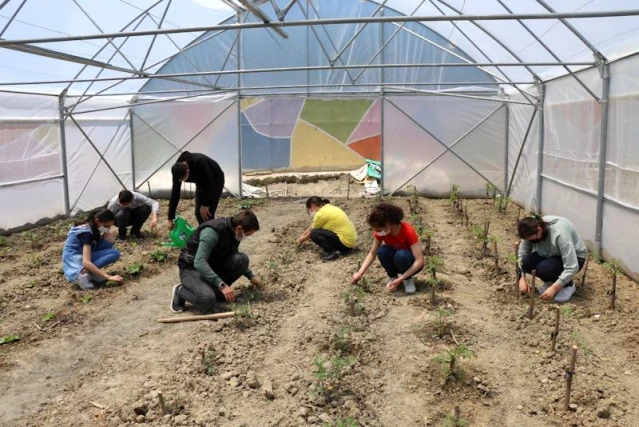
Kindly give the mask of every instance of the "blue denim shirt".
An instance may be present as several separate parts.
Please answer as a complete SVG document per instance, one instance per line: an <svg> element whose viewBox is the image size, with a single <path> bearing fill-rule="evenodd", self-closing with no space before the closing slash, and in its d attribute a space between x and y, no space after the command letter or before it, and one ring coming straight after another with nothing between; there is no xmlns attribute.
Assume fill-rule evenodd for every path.
<svg viewBox="0 0 639 427"><path fill-rule="evenodd" d="M84 233L88 231L91 232L91 228L87 223L82 225L73 227L69 230L62 254L63 268L66 279L72 282L76 280L78 275L83 268L83 244L78 237L79 234ZM95 245L95 240L92 244L92 249Z"/></svg>

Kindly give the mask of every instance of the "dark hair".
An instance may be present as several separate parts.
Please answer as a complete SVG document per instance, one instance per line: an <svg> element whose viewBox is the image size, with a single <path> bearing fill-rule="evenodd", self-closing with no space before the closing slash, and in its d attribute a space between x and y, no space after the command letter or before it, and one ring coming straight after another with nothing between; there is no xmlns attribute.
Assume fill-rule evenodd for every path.
<svg viewBox="0 0 639 427"><path fill-rule="evenodd" d="M111 210L107 209L101 207L90 211L86 219L80 220L75 223L76 226L87 224L89 225L92 231L95 240L99 240L100 236L100 233L95 223L96 218L102 222L115 221L115 214Z"/></svg>
<svg viewBox="0 0 639 427"><path fill-rule="evenodd" d="M178 162L173 165L171 169L172 176L174 180L180 180L184 178L186 176L188 168L187 164L180 162Z"/></svg>
<svg viewBox="0 0 639 427"><path fill-rule="evenodd" d="M542 217L536 214L531 214L531 216L523 218L518 222L518 233L519 237L523 239L528 238L533 235L537 233L537 227L542 227L542 233L546 234L548 224L552 224L557 220L554 220L548 223L543 220Z"/></svg>
<svg viewBox="0 0 639 427"><path fill-rule="evenodd" d="M123 190L119 192L118 198L120 203L130 203L133 199L133 194L131 191L127 190Z"/></svg>
<svg viewBox="0 0 639 427"><path fill-rule="evenodd" d="M383 227L386 223L395 224L400 224L404 217L404 211L399 207L391 204L381 203L373 208L373 209L369 215L367 221L370 226Z"/></svg>
<svg viewBox="0 0 639 427"><path fill-rule="evenodd" d="M242 227L244 231L259 231L259 223L257 218L255 214L250 210L242 210L231 219L231 224L233 228L240 226Z"/></svg>
<svg viewBox="0 0 639 427"><path fill-rule="evenodd" d="M326 204L330 204L330 201L327 199L323 199L317 196L312 196L307 199L306 203L306 207L307 209L311 207L311 205L322 206Z"/></svg>

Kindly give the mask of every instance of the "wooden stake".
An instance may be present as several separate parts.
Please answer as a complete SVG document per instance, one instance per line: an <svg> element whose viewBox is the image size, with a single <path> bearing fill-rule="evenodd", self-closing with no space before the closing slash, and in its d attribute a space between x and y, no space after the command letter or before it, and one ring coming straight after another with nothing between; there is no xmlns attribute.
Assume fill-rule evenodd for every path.
<svg viewBox="0 0 639 427"><path fill-rule="evenodd" d="M456 425L459 424L460 420L460 410L458 406L456 406L454 407L454 411L455 421Z"/></svg>
<svg viewBox="0 0 639 427"><path fill-rule="evenodd" d="M347 199L349 199L350 195L350 190L351 178L350 174L347 174L347 178L348 182L347 187Z"/></svg>
<svg viewBox="0 0 639 427"><path fill-rule="evenodd" d="M426 255L427 257L430 256L431 248L431 236L429 235L427 236L426 249Z"/></svg>
<svg viewBox="0 0 639 427"><path fill-rule="evenodd" d="M490 221L486 221L484 225L484 231L483 238L484 240L482 244L482 258L485 258L487 254L487 250L488 242L487 237L488 239L488 234L490 223Z"/></svg>
<svg viewBox="0 0 639 427"><path fill-rule="evenodd" d="M497 242L495 241L493 241L493 249L494 253L495 269L498 273L499 271L499 260Z"/></svg>
<svg viewBox="0 0 639 427"><path fill-rule="evenodd" d="M235 316L235 312L226 312L222 313L218 313L206 315L199 315L182 317L178 317L157 319L157 323L177 323L190 321L211 320L233 317Z"/></svg>
<svg viewBox="0 0 639 427"><path fill-rule="evenodd" d="M518 212L517 216L516 223L515 225L517 226L519 222L521 215L522 208L520 207L518 207Z"/></svg>
<svg viewBox="0 0 639 427"><path fill-rule="evenodd" d="M536 291L536 270L532 270L532 279L530 297L529 307L528 314L528 318L532 318L534 314L534 302Z"/></svg>
<svg viewBox="0 0 639 427"><path fill-rule="evenodd" d="M553 332L551 335L551 340L552 338L550 351L553 352L555 351L555 348L559 330L560 315L560 311L559 307L555 307L555 327Z"/></svg>
<svg viewBox="0 0 639 427"><path fill-rule="evenodd" d="M519 271L519 267L517 262L518 256L519 243L514 244L515 264L515 292L517 301L519 304L520 299L520 295L521 293L519 289L519 276L520 272Z"/></svg>
<svg viewBox="0 0 639 427"><path fill-rule="evenodd" d="M285 180L284 185L284 196L287 197L287 183Z"/></svg>
<svg viewBox="0 0 639 427"><path fill-rule="evenodd" d="M582 289L585 285L587 272L589 263L589 258L590 260L589 254L587 254L583 270L583 273L581 279L581 285Z"/></svg>
<svg viewBox="0 0 639 427"><path fill-rule="evenodd" d="M570 402L570 398L572 383L575 367L578 347L573 344L569 371L566 372L566 389L564 405L564 410L567 411L569 410Z"/></svg>
<svg viewBox="0 0 639 427"><path fill-rule="evenodd" d="M613 271L612 282L612 290L610 291L611 303L611 309L615 311L616 299L616 291L617 275L616 271Z"/></svg>
<svg viewBox="0 0 639 427"><path fill-rule="evenodd" d="M163 415L165 415L168 413L164 399L162 393L158 393L158 397L161 409Z"/></svg>
<svg viewBox="0 0 639 427"><path fill-rule="evenodd" d="M269 192L268 183L265 183L266 198L269 199Z"/></svg>

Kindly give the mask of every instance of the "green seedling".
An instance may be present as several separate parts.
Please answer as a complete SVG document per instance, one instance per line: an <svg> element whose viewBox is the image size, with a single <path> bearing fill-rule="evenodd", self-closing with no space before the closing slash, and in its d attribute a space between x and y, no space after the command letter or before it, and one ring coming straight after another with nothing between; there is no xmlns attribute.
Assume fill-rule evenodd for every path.
<svg viewBox="0 0 639 427"><path fill-rule="evenodd" d="M8 246L8 244L7 240L5 236L0 236L0 247L4 247Z"/></svg>
<svg viewBox="0 0 639 427"><path fill-rule="evenodd" d="M430 277L432 278L427 279L426 284L429 287L430 291L431 301L431 305L436 306L437 304L437 291L441 286L441 282L439 279Z"/></svg>
<svg viewBox="0 0 639 427"><path fill-rule="evenodd" d="M233 310L235 312L234 321L236 328L243 330L253 325L254 321L254 316L252 312L249 304L235 304Z"/></svg>
<svg viewBox="0 0 639 427"><path fill-rule="evenodd" d="M33 267L40 267L43 263L43 261L40 255L38 254L37 254L32 257L32 263Z"/></svg>
<svg viewBox="0 0 639 427"><path fill-rule="evenodd" d="M469 425L468 420L464 419L457 413L454 414L448 414L444 419L441 424L445 427L466 427Z"/></svg>
<svg viewBox="0 0 639 427"><path fill-rule="evenodd" d="M250 198L252 199L247 199L242 201L240 205L241 210L242 209L246 209L251 210L253 207L262 205L265 203L265 199L255 198Z"/></svg>
<svg viewBox="0 0 639 427"><path fill-rule="evenodd" d="M559 309L561 313L562 313L564 317L568 318L572 317L574 311L572 307L566 306L560 306Z"/></svg>
<svg viewBox="0 0 639 427"><path fill-rule="evenodd" d="M507 209L508 203L511 202L511 198L504 195L501 195L495 198L495 208L497 209L498 213L502 214L506 213Z"/></svg>
<svg viewBox="0 0 639 427"><path fill-rule="evenodd" d="M38 280L34 280L30 282L26 286L26 288L30 288L28 289L34 288L39 286L39 282Z"/></svg>
<svg viewBox="0 0 639 427"><path fill-rule="evenodd" d="M357 427L360 425L359 424L358 420L351 418L339 418L334 421L335 422L331 425L325 422L324 427Z"/></svg>
<svg viewBox="0 0 639 427"><path fill-rule="evenodd" d="M201 367L203 371L206 375L210 376L214 375L217 369L216 363L217 355L215 351L208 348L206 348L201 350Z"/></svg>
<svg viewBox="0 0 639 427"><path fill-rule="evenodd" d="M343 325L342 324L332 336L332 344L336 351L342 354L347 354L351 352L353 345L351 339L351 330L349 326Z"/></svg>
<svg viewBox="0 0 639 427"><path fill-rule="evenodd" d="M582 349L585 355L588 356L592 354L592 351L583 338L578 332L574 331L571 334L571 335L577 346Z"/></svg>
<svg viewBox="0 0 639 427"><path fill-rule="evenodd" d="M50 321L55 320L57 316L56 313L57 312L51 311L45 314L42 319L46 322L46 321Z"/></svg>
<svg viewBox="0 0 639 427"><path fill-rule="evenodd" d="M8 344L19 341L20 339L21 338L17 335L6 335L1 337L0 338L0 345L3 344Z"/></svg>
<svg viewBox="0 0 639 427"><path fill-rule="evenodd" d="M162 263L166 262L168 258L168 253L159 249L157 249L149 254L150 257L153 262Z"/></svg>
<svg viewBox="0 0 639 427"><path fill-rule="evenodd" d="M450 328L450 324L447 320L448 317L452 316L453 313L449 310L441 308L438 308L435 312L436 318L434 322L438 335L439 339L442 339L446 334Z"/></svg>
<svg viewBox="0 0 639 427"><path fill-rule="evenodd" d="M436 256L429 256L426 260L427 266L427 270L430 274L432 279L437 279L437 278L436 274L438 270L439 272L443 266L443 261L440 257Z"/></svg>
<svg viewBox="0 0 639 427"><path fill-rule="evenodd" d="M611 300L611 309L614 310L616 305L617 283L617 278L618 274L622 272L622 268L621 263L618 259L612 259L612 260L603 264L604 268L605 268L611 273L612 277L612 283L611 290L607 292Z"/></svg>
<svg viewBox="0 0 639 427"><path fill-rule="evenodd" d="M336 392L342 372L346 367L351 366L357 361L353 356L343 357L335 356L329 359L325 354L320 354L315 357L313 361L315 382L313 388L314 394L327 397Z"/></svg>
<svg viewBox="0 0 639 427"><path fill-rule="evenodd" d="M94 297L90 294L86 293L80 297L80 302L84 304L86 304L90 302L93 298Z"/></svg>
<svg viewBox="0 0 639 427"><path fill-rule="evenodd" d="M341 293L342 300L343 300L347 308L348 313L352 316L357 316L363 313L364 309L362 302L364 295L364 291L359 287L355 286L350 288L350 289Z"/></svg>
<svg viewBox="0 0 639 427"><path fill-rule="evenodd" d="M371 285L369 280L365 278L360 279L356 285L356 286L360 288L363 292L367 293L371 293L372 291Z"/></svg>
<svg viewBox="0 0 639 427"><path fill-rule="evenodd" d="M144 267L142 263L136 262L126 268L126 270L127 274L131 276L135 276L139 275L142 271Z"/></svg>
<svg viewBox="0 0 639 427"><path fill-rule="evenodd" d="M452 380L463 380L465 376L465 373L459 366L458 360L463 359L477 358L475 353L464 344L460 344L433 359L442 365L442 374L444 375L446 383Z"/></svg>

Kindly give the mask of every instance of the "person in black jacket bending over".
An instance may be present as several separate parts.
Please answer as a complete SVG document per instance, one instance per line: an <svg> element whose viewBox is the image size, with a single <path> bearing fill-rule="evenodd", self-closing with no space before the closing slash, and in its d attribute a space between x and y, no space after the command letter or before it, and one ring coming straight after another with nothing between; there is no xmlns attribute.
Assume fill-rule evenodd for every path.
<svg viewBox="0 0 639 427"><path fill-rule="evenodd" d="M224 186L224 174L218 163L204 154L196 153L192 153L185 151L180 156L171 169L173 181L168 213L169 230L173 230L177 206L179 202L182 182L190 182L196 184L195 202L195 216L199 224L214 218L215 214Z"/></svg>
<svg viewBox="0 0 639 427"><path fill-rule="evenodd" d="M180 278L182 283L174 286L170 309L174 312L181 312L185 310L185 303L189 302L200 310L207 311L214 309L217 301L235 302L236 297L231 285L243 275L255 286L261 286L259 279L253 274L249 267L249 259L247 255L238 251L241 240L259 230L259 224L257 218L251 210L242 210L232 218L219 218L204 222L191 235L184 249L181 250L178 260Z"/></svg>

